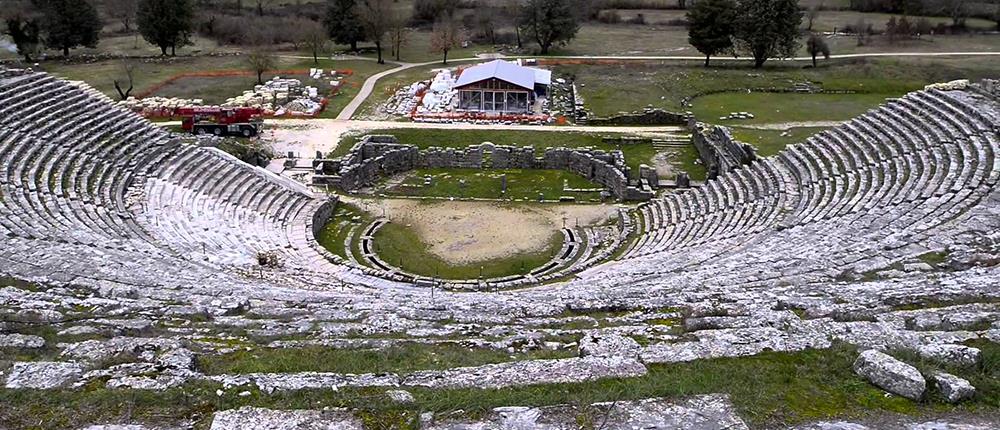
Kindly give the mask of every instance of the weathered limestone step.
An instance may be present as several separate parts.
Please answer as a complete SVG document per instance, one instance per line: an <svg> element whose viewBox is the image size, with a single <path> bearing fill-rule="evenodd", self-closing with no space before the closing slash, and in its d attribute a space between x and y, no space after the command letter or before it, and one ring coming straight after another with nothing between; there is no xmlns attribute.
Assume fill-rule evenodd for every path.
<svg viewBox="0 0 1000 430"><path fill-rule="evenodd" d="M738 430L749 428L737 414L727 395L713 394L696 396L681 400L663 399L649 399L591 404L586 412L595 418L597 428L610 430L658 429L715 430ZM581 428L578 420L583 412L568 404L541 408L521 407L506 407L496 408L482 421L445 420L427 424L423 428L429 430L461 430L470 429L493 430L535 429L542 430L565 430Z"/></svg>

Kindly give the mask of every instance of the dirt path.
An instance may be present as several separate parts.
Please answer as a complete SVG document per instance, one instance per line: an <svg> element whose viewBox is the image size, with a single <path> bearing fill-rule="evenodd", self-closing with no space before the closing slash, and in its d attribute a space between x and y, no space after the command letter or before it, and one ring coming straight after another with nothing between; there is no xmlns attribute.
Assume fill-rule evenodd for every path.
<svg viewBox="0 0 1000 430"><path fill-rule="evenodd" d="M498 259L520 254L540 251L546 248L551 237L559 231L565 222L567 226L603 224L616 215L617 207L612 205L567 205L501 204L489 202L425 202L416 200L398 199L379 200L347 198L343 199L379 217L384 213L392 222L404 224L412 228L427 245L429 252L446 261L456 264L468 264Z"/></svg>
<svg viewBox="0 0 1000 430"><path fill-rule="evenodd" d="M672 126L543 126L521 125L484 125L464 123L446 124L381 121L366 121L319 119L283 119L266 121L267 127L263 137L272 143L273 149L281 155L289 151L297 152L300 157L312 158L318 150L325 154L335 149L340 139L345 133L376 129L399 128L409 129L413 128L463 130L519 130L553 132L631 133L638 134L687 133L682 127Z"/></svg>
<svg viewBox="0 0 1000 430"><path fill-rule="evenodd" d="M736 128L767 130L787 130L793 128L813 128L822 127L829 128L836 127L847 122L848 121L802 121L798 122L769 123L761 124L740 124L728 125L729 127Z"/></svg>

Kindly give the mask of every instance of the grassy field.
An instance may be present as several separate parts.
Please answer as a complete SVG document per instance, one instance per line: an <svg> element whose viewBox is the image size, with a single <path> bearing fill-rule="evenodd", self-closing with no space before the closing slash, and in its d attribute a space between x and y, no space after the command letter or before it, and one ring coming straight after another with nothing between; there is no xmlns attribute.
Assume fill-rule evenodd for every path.
<svg viewBox="0 0 1000 430"><path fill-rule="evenodd" d="M752 144L758 149L758 155L765 157L775 155L790 144L804 142L808 137L826 129L822 127L807 127L791 128L787 130L766 130L747 128L734 127L731 129L735 139Z"/></svg>
<svg viewBox="0 0 1000 430"><path fill-rule="evenodd" d="M134 95L146 92L175 75L193 72L247 70L245 59L239 56L223 56L219 57L179 57L151 62L136 62ZM345 79L340 93L332 98L326 112L327 116L334 116L356 95L365 79L373 74L392 67L365 60L337 60L321 59L318 66L310 59L278 57L276 67L285 70L306 70L313 67L353 72ZM204 99L206 103L216 103L241 94L247 90L252 90L257 81L253 76L229 76L225 77L186 77L167 84L154 94L160 96ZM83 64L43 63L43 69L72 80L82 80L114 99L118 98L113 82L122 75L122 63L116 59ZM292 76L317 85L328 83L311 81L306 75ZM275 73L266 73L263 78L270 79Z"/></svg>
<svg viewBox="0 0 1000 430"><path fill-rule="evenodd" d="M365 418L397 421L402 417L414 417L424 411L473 417L500 406L538 406L560 404L585 404L655 397L678 398L699 394L728 393L740 416L753 428L772 428L819 420L860 419L886 413L928 417L952 413L995 413L1000 405L1000 344L978 341L972 344L983 350L983 361L977 367L947 370L967 379L977 388L977 395L971 400L955 405L947 404L933 388L925 401L915 402L896 396L888 396L853 373L851 366L858 353L854 348L839 345L827 350L809 350L791 353L766 352L752 357L728 358L649 366L649 374L639 378L604 380L577 384L542 385L494 390L461 389L445 390L410 389L417 401L413 404L401 406L389 400L382 389L307 390L268 394L251 387L224 390L222 395L216 394L219 384L197 383L161 391L107 389L101 384L92 384L77 390L50 391L30 390L0 390L0 420L13 428L71 429L95 422L120 422L123 417L145 423L163 422L164 418L194 420L206 428L214 411L253 406L275 409L320 409L324 407L347 407L363 409ZM580 419L599 423L600 417L589 416L582 410ZM939 366L921 363L918 367L926 371ZM249 396L237 395L244 390L251 392Z"/></svg>
<svg viewBox="0 0 1000 430"><path fill-rule="evenodd" d="M552 235L546 248L540 251L465 265L461 265L446 261L428 252L427 246L414 230L398 223L389 223L382 227L374 236L376 252L383 261L414 274L445 279L468 279L501 277L520 274L526 274L554 258L561 248L563 240L562 233L557 232Z"/></svg>
<svg viewBox="0 0 1000 430"><path fill-rule="evenodd" d="M638 168L641 163L651 165L656 152L652 145L612 145L603 143L601 137L612 133L599 134L575 132L505 130L501 131L489 130L461 130L400 128L392 129L371 130L356 134L343 136L337 147L329 156L335 158L345 155L362 136L368 134L387 134L396 136L402 144L414 144L422 149L434 146L441 147L464 147L485 142L491 142L498 145L533 146L536 150L536 155L541 155L544 148L555 147L580 148L585 147L608 151L613 150L622 150L628 165L634 175L638 175ZM704 168L692 162L698 155L692 145L675 164L688 171L693 178L704 177Z"/></svg>
<svg viewBox="0 0 1000 430"><path fill-rule="evenodd" d="M576 193L563 191L564 187L569 188L602 188L577 174L559 170L492 169L488 170L470 169L418 169L406 173L404 178L400 183L385 184L377 188L375 192L392 196L401 196L473 198L498 199L537 200L541 197L546 200L556 200L563 196L573 196L579 201L586 201L600 198L599 192ZM507 178L507 193L502 192L502 176ZM427 177L431 178L431 185L424 186Z"/></svg>
<svg viewBox="0 0 1000 430"><path fill-rule="evenodd" d="M690 109L699 120L724 125L755 124L766 124L809 121L835 121L853 118L882 103L888 95L876 93L848 94L756 93L716 93L697 98ZM751 119L720 119L724 116L728 116L732 112L749 112L755 116Z"/></svg>
<svg viewBox="0 0 1000 430"><path fill-rule="evenodd" d="M745 88L772 87L787 88L798 82L813 82L828 90L848 90L871 96L859 96L857 106L847 108L853 111L870 107L872 102L880 97L897 96L920 88L929 83L964 78L976 79L996 75L995 58L949 58L923 59L911 58L907 59L868 59L834 60L823 62L819 68L804 68L800 65L773 63L760 70L754 70L743 64L719 61L715 67L703 68L694 63L660 62L607 65L566 64L554 67L557 75L574 75L581 86L580 91L588 108L600 116L641 109L648 105L675 111L685 111L689 108L681 103L684 99L708 93ZM808 110L818 111L812 118L822 118L825 107L820 105ZM773 107L787 113L796 109L778 105Z"/></svg>

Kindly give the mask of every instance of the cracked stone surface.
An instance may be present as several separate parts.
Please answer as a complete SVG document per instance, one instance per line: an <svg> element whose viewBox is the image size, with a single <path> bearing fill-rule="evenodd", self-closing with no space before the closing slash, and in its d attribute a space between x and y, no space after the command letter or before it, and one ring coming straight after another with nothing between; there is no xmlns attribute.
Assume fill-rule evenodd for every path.
<svg viewBox="0 0 1000 430"><path fill-rule="evenodd" d="M943 372L934 372L933 379L941 394L945 397L948 402L955 403L968 399L975 395L976 391L975 387L967 380L951 374Z"/></svg>
<svg viewBox="0 0 1000 430"><path fill-rule="evenodd" d="M726 395L703 395L680 400L650 399L592 404L589 412L596 423L610 430L650 429L735 430L748 428L735 411ZM448 421L436 422L426 428L429 430L469 430L473 429L490 430L570 430L579 428L578 418L581 412L570 406L534 407L511 407L495 408L484 421Z"/></svg>
<svg viewBox="0 0 1000 430"><path fill-rule="evenodd" d="M929 345L922 345L917 348L917 352L921 357L952 365L965 366L972 366L978 363L981 357L981 351L976 348L963 345L947 344L933 344Z"/></svg>
<svg viewBox="0 0 1000 430"><path fill-rule="evenodd" d="M239 409L215 412L210 429L215 430L245 430L249 429L260 430L364 430L361 422L347 411L339 410L333 411L295 410L274 410L251 407L244 407Z"/></svg>
<svg viewBox="0 0 1000 430"><path fill-rule="evenodd" d="M499 388L524 385L575 382L608 378L622 378L642 376L648 372L645 366L637 360L620 357L586 357L562 359L523 361L487 365L475 367L456 368L442 371L425 371L415 372L403 378L402 385L435 388Z"/></svg>
<svg viewBox="0 0 1000 430"><path fill-rule="evenodd" d="M42 348L45 344L45 340L39 336L18 334L0 334L0 348L9 348L32 349Z"/></svg>
<svg viewBox="0 0 1000 430"><path fill-rule="evenodd" d="M53 389L67 386L78 379L83 373L83 367L77 363L59 362L16 362L7 373L5 387L9 389L29 388L36 389Z"/></svg>

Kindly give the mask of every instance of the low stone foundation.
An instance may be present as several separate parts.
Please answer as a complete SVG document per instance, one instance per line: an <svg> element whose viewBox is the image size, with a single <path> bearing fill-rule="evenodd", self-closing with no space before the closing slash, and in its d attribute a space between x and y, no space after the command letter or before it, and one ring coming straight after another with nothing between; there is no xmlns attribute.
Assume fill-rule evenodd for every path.
<svg viewBox="0 0 1000 430"><path fill-rule="evenodd" d="M514 169L539 169L562 170L575 173L603 186L617 199L644 201L653 197L657 180L650 180L656 171L645 166L639 171L641 179L636 185L629 182L629 170L621 151L605 151L588 149L548 148L538 157L533 147L508 146L485 143L469 146L463 149L433 147L423 150L414 145L401 144L394 136L367 136L355 145L347 156L337 159L318 159L314 161L314 185L331 185L348 192L375 185L380 179L411 170L423 168Z"/></svg>
<svg viewBox="0 0 1000 430"><path fill-rule="evenodd" d="M686 113L676 113L654 108L649 108L638 112L622 113L617 115L606 117L588 117L585 122L589 125L685 125L691 116Z"/></svg>

